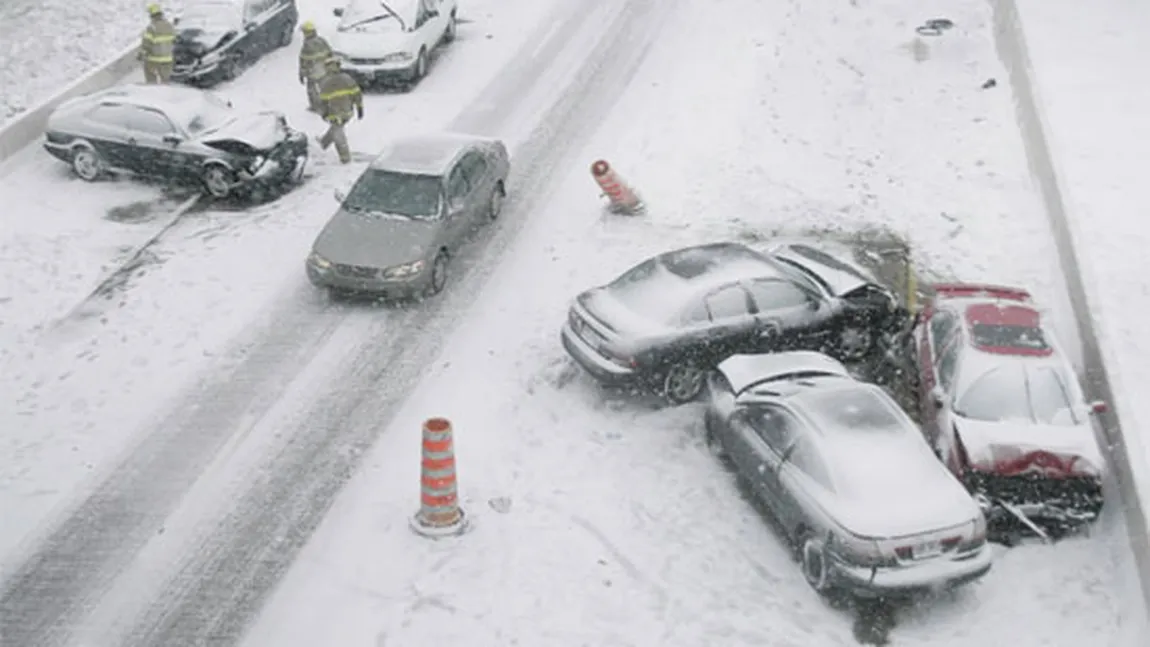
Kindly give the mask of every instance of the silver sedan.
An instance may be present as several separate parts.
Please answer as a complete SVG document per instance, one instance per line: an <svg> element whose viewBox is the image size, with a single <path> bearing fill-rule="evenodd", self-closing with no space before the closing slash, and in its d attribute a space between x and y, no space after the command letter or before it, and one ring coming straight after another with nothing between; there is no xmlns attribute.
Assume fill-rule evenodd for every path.
<svg viewBox="0 0 1150 647"><path fill-rule="evenodd" d="M336 192L340 207L320 233L306 262L307 277L316 285L339 292L361 292L400 297L416 297L436 295L446 286L450 261L474 229L497 218L502 210L509 170L509 154L502 141L459 134L438 134L407 137L395 141L371 163L346 196Z"/></svg>
<svg viewBox="0 0 1150 647"><path fill-rule="evenodd" d="M819 593L845 592L862 597L896 597L926 589L943 588L978 579L990 570L992 560L983 513L961 484L939 463L912 421L879 387L855 380L839 362L816 352L796 351L761 355L736 355L720 363L709 379L710 402L706 411L707 440L765 505L797 549L804 578Z"/></svg>

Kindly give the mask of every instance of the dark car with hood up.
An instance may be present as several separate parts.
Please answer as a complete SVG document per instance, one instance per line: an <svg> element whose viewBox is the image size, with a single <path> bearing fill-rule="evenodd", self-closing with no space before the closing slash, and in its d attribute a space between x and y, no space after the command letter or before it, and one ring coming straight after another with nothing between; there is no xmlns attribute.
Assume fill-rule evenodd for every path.
<svg viewBox="0 0 1150 647"><path fill-rule="evenodd" d="M174 64L171 80L204 87L208 87L233 78L267 54L291 43L299 15L295 0L189 0L175 18L177 35L173 50Z"/></svg>
<svg viewBox="0 0 1150 647"><path fill-rule="evenodd" d="M198 184L214 199L260 194L294 185L301 179L308 155L306 135L289 127L283 114L275 111L250 111L238 109L212 92L176 85L138 85L119 86L64 102L49 117L44 146L50 154L70 164L75 174L85 181L96 181L109 172L120 172L172 182Z"/></svg>

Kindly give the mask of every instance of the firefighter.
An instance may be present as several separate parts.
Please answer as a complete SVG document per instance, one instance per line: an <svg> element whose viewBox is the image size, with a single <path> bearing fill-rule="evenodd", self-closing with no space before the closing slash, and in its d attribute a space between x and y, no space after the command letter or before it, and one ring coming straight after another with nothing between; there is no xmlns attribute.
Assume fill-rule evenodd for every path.
<svg viewBox="0 0 1150 647"><path fill-rule="evenodd" d="M301 84L306 84L309 105L309 109L314 112L320 112L321 106L318 89L319 82L326 73L325 61L333 55L331 48L325 39L318 35L313 21L306 21L301 28L304 38L299 57L299 79Z"/></svg>
<svg viewBox="0 0 1150 647"><path fill-rule="evenodd" d="M145 80L147 84L168 83L173 67L173 49L175 37L175 28L164 16L162 10L158 4L153 3L148 6L150 21L143 34L141 47L136 57L143 62L144 68Z"/></svg>
<svg viewBox="0 0 1150 647"><path fill-rule="evenodd" d="M325 151L334 142L341 162L347 164L352 160L344 128L355 113L362 120L364 113L362 91L354 79L347 73L341 70L339 58L332 56L325 60L326 74L319 82L318 87L322 115L329 125L327 132L318 141Z"/></svg>

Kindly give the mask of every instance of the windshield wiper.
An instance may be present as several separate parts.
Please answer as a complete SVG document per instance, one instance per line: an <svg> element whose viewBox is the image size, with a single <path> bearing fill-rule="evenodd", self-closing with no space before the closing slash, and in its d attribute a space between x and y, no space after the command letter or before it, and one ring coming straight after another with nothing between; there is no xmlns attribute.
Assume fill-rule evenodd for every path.
<svg viewBox="0 0 1150 647"><path fill-rule="evenodd" d="M394 14L387 13L389 14L381 14L369 18L363 19L349 25L340 27L338 31L347 31L363 25L394 17Z"/></svg>

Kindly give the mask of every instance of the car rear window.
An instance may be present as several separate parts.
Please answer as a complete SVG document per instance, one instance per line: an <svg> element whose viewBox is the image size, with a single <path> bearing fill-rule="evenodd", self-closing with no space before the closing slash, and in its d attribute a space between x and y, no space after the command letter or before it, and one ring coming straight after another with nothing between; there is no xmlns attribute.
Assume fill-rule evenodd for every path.
<svg viewBox="0 0 1150 647"><path fill-rule="evenodd" d="M676 320L690 299L690 295L686 294L686 283L663 267L657 259L651 259L632 268L606 286L606 292L632 312L661 323L670 323Z"/></svg>
<svg viewBox="0 0 1150 647"><path fill-rule="evenodd" d="M971 326L972 339L975 346L984 349L990 348L1007 350L1047 352L1051 350L1041 328L1025 326L978 323Z"/></svg>
<svg viewBox="0 0 1150 647"><path fill-rule="evenodd" d="M893 404L870 388L849 388L845 389L814 389L800 396L810 416L815 419L824 430L832 432L839 431L847 431L873 433L901 433L906 430L905 419L898 415Z"/></svg>

